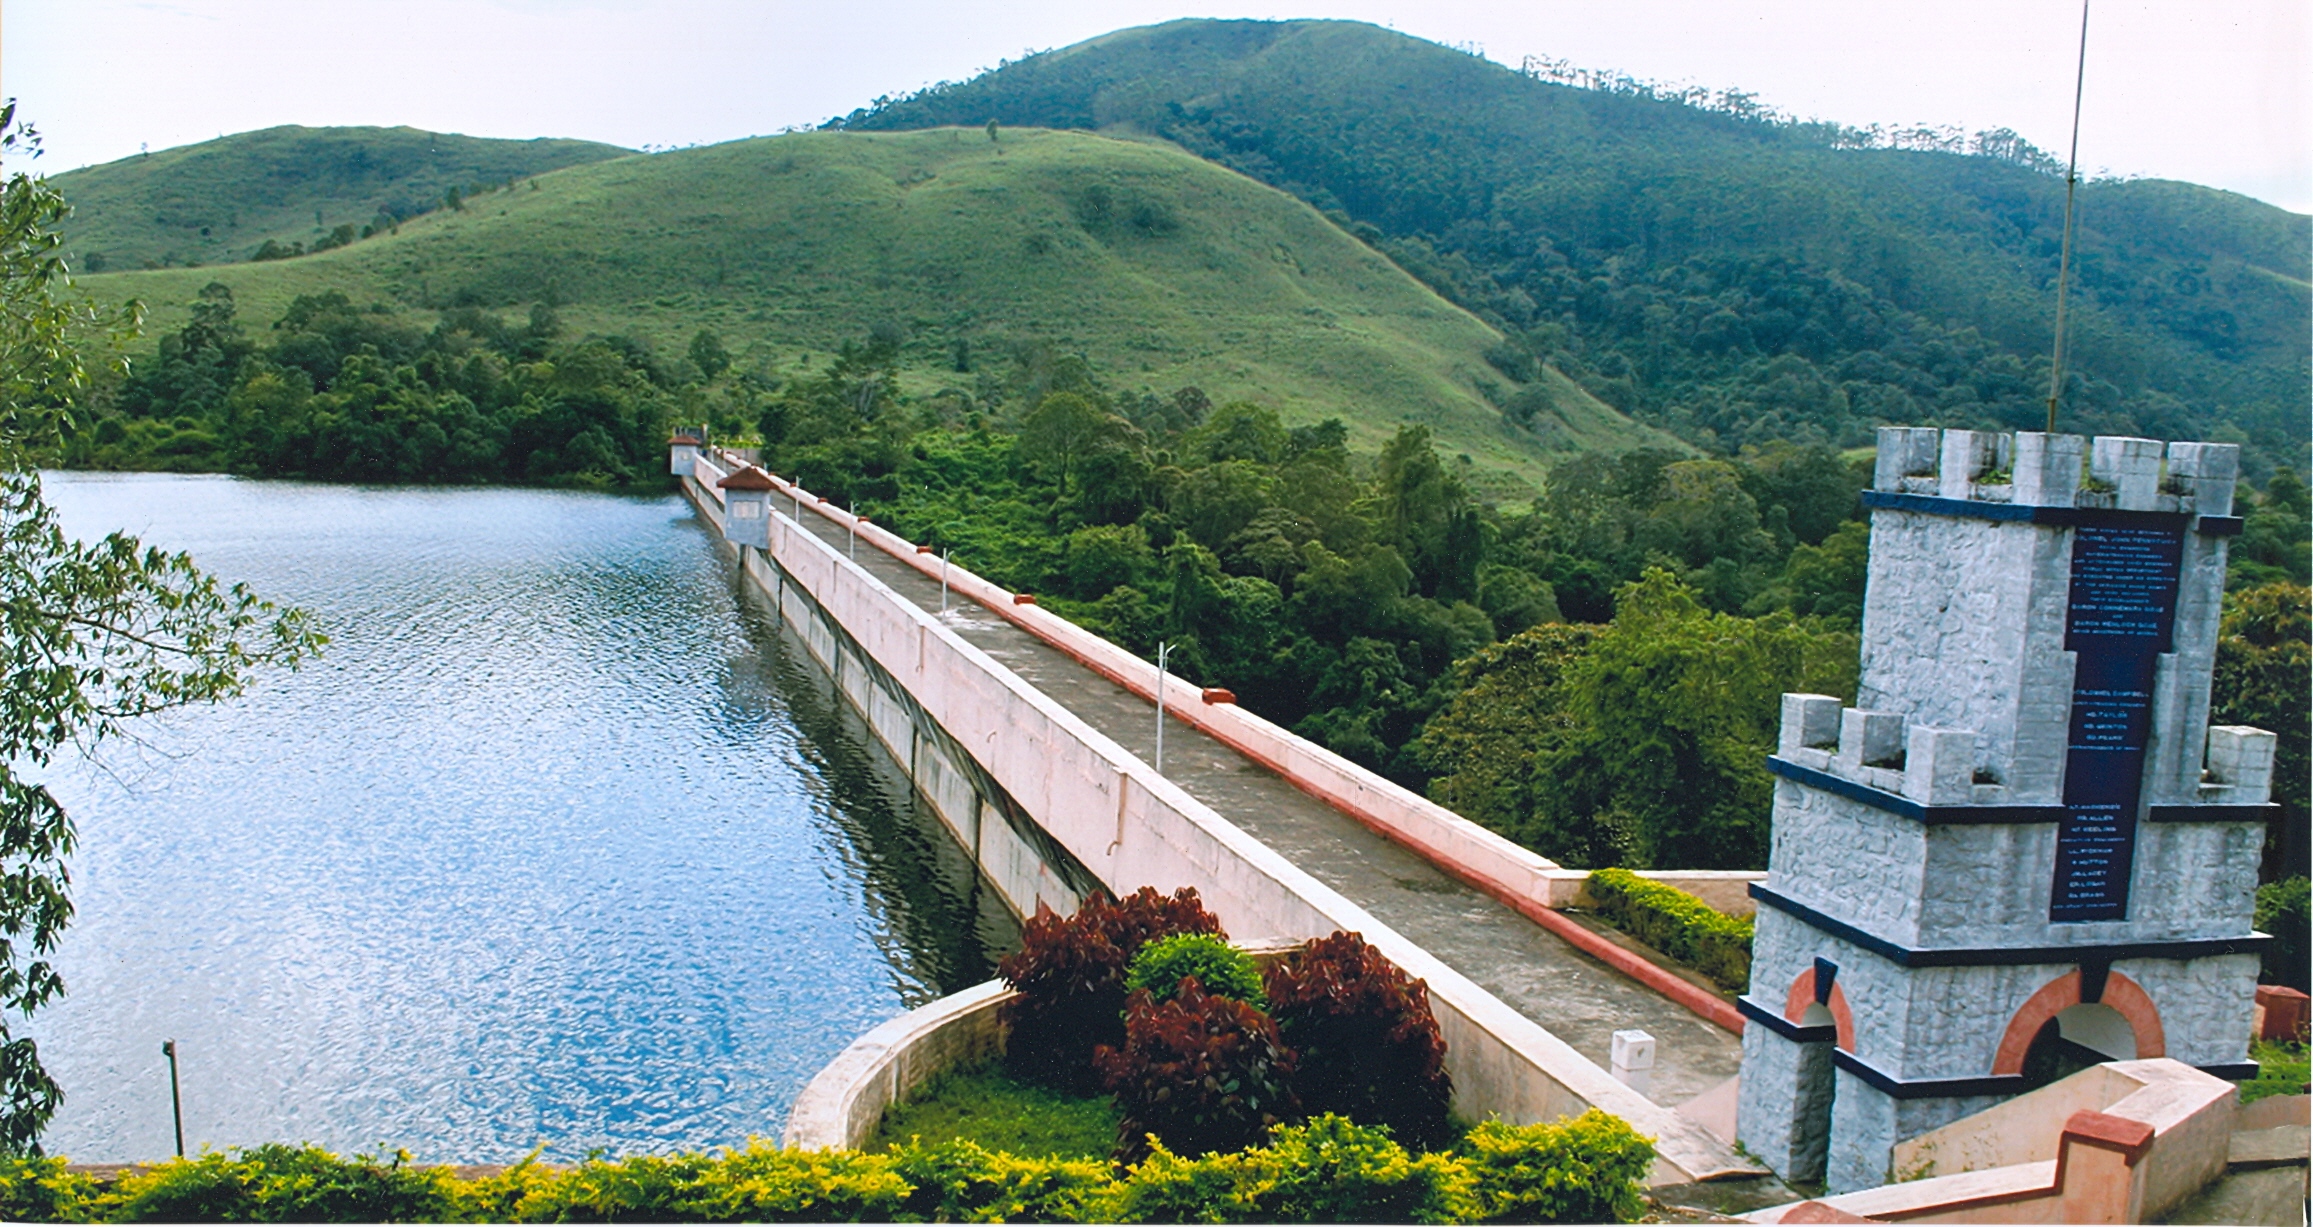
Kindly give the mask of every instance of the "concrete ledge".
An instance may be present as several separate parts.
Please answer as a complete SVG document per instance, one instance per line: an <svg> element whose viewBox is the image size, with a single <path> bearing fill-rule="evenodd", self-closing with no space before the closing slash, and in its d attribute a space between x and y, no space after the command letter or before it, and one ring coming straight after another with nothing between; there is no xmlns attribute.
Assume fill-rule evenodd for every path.
<svg viewBox="0 0 2313 1227"><path fill-rule="evenodd" d="M937 1000L877 1026L857 1039L816 1075L795 1101L782 1136L783 1147L808 1150L860 1148L872 1137L886 1110L933 1076L949 1068L998 1055L1004 1050L998 1007L1014 994L998 979Z"/></svg>

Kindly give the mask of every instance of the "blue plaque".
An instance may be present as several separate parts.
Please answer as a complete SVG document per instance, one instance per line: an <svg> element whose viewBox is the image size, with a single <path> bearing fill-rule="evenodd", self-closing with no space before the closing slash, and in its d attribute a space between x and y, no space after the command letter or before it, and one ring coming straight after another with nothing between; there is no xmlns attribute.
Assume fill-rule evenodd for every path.
<svg viewBox="0 0 2313 1227"><path fill-rule="evenodd" d="M2126 920L2137 821L2149 734L2154 668L2159 655L2170 650L2181 568L2182 529L2088 522L2075 529L2068 600L2066 648L2077 655L2063 800L2066 814L2059 825L2050 913L2052 923Z"/></svg>

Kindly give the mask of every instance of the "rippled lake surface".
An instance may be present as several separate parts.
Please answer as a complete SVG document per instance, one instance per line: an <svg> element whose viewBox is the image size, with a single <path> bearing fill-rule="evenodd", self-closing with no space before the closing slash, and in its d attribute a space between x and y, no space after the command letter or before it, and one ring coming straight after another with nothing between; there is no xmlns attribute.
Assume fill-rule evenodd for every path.
<svg viewBox="0 0 2313 1227"><path fill-rule="evenodd" d="M45 1141L80 1162L155 1159L173 1150L163 1039L180 1046L187 1150L289 1139L345 1150L404 1146L422 1161L508 1162L542 1145L551 1159L731 1145L780 1131L793 1097L825 1061L873 1023L986 977L1017 929L806 655L789 644L680 500L524 490L361 489L203 477L49 474L48 492L76 536L126 530L315 614L333 643L303 672L264 675L245 698L138 726L139 737L49 775L79 824L74 921L59 955L69 994L28 1027L68 1096Z"/></svg>

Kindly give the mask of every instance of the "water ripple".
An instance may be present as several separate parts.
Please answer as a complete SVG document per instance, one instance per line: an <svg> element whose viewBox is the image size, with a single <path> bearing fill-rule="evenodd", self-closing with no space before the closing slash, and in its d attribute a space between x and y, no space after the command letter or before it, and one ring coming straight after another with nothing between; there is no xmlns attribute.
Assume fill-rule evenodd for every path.
<svg viewBox="0 0 2313 1227"><path fill-rule="evenodd" d="M398 1145L429 1161L509 1161L542 1144L551 1158L728 1145L778 1130L797 1090L852 1035L903 1009L982 978L1016 930L812 663L785 640L678 501L536 491L364 489L202 477L50 475L48 489L74 533L126 529L317 614L333 645L304 672L266 677L245 699L160 720L97 765L67 764L51 782L78 819L83 845L73 864L78 915L59 955L70 993L29 1026L68 1097L46 1141L82 1161L153 1159L171 1148L163 1037L180 1042L188 1146L305 1139L340 1149Z"/></svg>

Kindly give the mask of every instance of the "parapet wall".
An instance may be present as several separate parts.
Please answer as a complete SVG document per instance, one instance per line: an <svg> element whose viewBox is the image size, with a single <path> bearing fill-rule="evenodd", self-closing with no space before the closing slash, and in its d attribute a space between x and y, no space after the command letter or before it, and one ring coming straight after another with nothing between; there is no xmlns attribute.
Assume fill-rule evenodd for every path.
<svg viewBox="0 0 2313 1227"><path fill-rule="evenodd" d="M1242 831L800 526L787 513L809 495L783 485L773 499L765 555L777 566L776 581L797 583L959 745L1062 846L1113 891L1193 886L1240 942L1297 941L1343 929L1359 932L1408 974L1426 981L1447 1044L1459 1111L1475 1119L1492 1113L1514 1121L1551 1120L1599 1106L1656 1139L1658 1183L1757 1170L1700 1127L1646 1099L1454 970ZM722 522L719 471L703 457L684 491L718 525ZM951 569L950 586L1002 612L994 585ZM1229 721L1233 707L1191 705L1200 722ZM1322 761L1281 743L1274 750L1310 764L1313 779L1325 776ZM1113 647L1113 668L1149 668ZM1051 617L1031 608L1014 619ZM863 538L883 530L858 524Z"/></svg>

